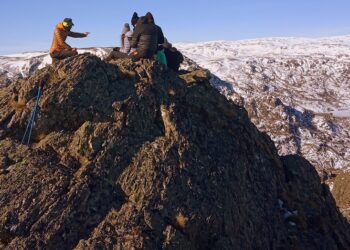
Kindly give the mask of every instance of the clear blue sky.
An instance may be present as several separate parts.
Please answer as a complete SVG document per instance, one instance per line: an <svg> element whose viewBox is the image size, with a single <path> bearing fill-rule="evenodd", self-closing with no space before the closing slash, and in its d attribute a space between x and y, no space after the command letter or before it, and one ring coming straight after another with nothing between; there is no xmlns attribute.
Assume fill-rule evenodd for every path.
<svg viewBox="0 0 350 250"><path fill-rule="evenodd" d="M2 25L0 32L0 54L5 54L26 51L47 50L50 46L55 25L65 17L72 17L75 24L73 31L88 31L92 33L87 39L69 39L68 43L75 47L108 46L117 46L119 42L119 36L123 23L130 22L133 11L143 14L150 10L154 15L156 23L162 27L165 34L171 42L180 42L219 40L232 40L263 37L282 36L314 37L340 35L350 35L350 0L200 0L128 0L124 1L116 0L1 0L0 21Z"/></svg>

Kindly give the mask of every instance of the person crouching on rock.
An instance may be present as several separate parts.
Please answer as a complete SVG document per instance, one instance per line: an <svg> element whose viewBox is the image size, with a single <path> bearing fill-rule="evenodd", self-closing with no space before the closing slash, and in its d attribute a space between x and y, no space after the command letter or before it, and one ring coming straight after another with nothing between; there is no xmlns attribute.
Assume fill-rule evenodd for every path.
<svg viewBox="0 0 350 250"><path fill-rule="evenodd" d="M156 26L157 32L158 41L157 42L158 46L157 48L156 57L157 61L161 64L167 65L167 63L166 59L162 45L164 42L164 35L162 30L161 27L156 24L155 23L153 15L152 16L151 12L147 12L145 16L148 22Z"/></svg>
<svg viewBox="0 0 350 250"><path fill-rule="evenodd" d="M131 53L132 60L137 61L142 58L154 58L155 53L157 52L158 42L158 30L154 24L148 22L146 17L140 17L137 22L133 35L131 43L131 49L135 49L135 51Z"/></svg>
<svg viewBox="0 0 350 250"><path fill-rule="evenodd" d="M77 49L72 47L66 43L67 36L69 36L75 38L83 38L88 36L89 32L80 33L74 32L71 31L71 29L74 25L71 18L66 18L63 20L64 21L57 24L54 33L54 35L52 43L50 50L50 55L54 62L57 60L61 60L78 54Z"/></svg>
<svg viewBox="0 0 350 250"><path fill-rule="evenodd" d="M113 50L105 60L107 61L114 60L122 58L128 58L129 52L130 54L131 49L130 45L133 33L130 29L130 27L128 23L125 23L122 30L121 39L121 47L117 47L113 48Z"/></svg>

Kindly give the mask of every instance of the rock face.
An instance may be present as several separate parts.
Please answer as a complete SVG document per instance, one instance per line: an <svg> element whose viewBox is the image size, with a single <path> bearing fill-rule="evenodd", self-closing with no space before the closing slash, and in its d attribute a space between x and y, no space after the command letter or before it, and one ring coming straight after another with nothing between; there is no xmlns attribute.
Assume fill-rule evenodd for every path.
<svg viewBox="0 0 350 250"><path fill-rule="evenodd" d="M335 175L335 177L330 179L330 183L333 190L332 191L333 195L337 202L337 204L345 217L350 221L350 173L346 172L341 172L333 175Z"/></svg>
<svg viewBox="0 0 350 250"><path fill-rule="evenodd" d="M212 84L228 98L247 109L249 117L259 130L268 134L274 142L280 155L298 154L304 157L314 165L319 173L326 172L331 173L339 170L350 171L350 111L350 36L311 39L299 38L273 38L238 41L217 41L193 44L189 43L175 45L182 53L192 59L187 66L193 68L199 65L208 69L217 76L213 78ZM20 77L27 77L37 70L42 68L51 63L51 59L47 52L33 52L4 56L0 56L0 88ZM89 48L79 50L79 53L89 52L105 59L112 48Z"/></svg>
<svg viewBox="0 0 350 250"><path fill-rule="evenodd" d="M350 171L350 115L343 110L350 110L350 36L340 37L311 39L295 38L274 38L239 41L221 41L191 44L178 44L178 49L201 66L206 68L218 77L211 83L229 99L236 100L238 95L244 102L240 100L236 103L245 107L253 123L257 126L259 130L268 134L274 142L280 155L298 154L304 157L314 165L319 173L325 171L329 173L338 170Z"/></svg>
<svg viewBox="0 0 350 250"><path fill-rule="evenodd" d="M152 61L146 60L136 64L127 59L106 63L92 55L80 55L59 63L55 68L48 66L27 79L20 80L0 91L0 248L9 249L200 249L348 249L350 245L350 226L338 211L327 186L321 183L316 171L305 159L294 155L279 157L272 141L251 123L245 110L229 101L209 84L209 72L199 69L180 75L167 71ZM37 90L34 81L45 79L46 83L33 133L33 142L30 147L20 144Z"/></svg>

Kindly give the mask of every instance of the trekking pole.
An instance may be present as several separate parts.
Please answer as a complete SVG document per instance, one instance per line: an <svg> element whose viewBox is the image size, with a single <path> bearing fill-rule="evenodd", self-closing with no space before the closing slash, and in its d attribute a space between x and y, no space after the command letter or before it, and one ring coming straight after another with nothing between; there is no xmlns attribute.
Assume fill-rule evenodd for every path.
<svg viewBox="0 0 350 250"><path fill-rule="evenodd" d="M42 94L43 84L43 80L39 80L38 85L38 91L35 102L34 108L28 121L27 127L26 128L25 133L22 139L22 144L25 142L26 136L28 132L27 144L29 147L31 135L35 120L35 117L37 113L39 108L38 103L39 105L39 99Z"/></svg>

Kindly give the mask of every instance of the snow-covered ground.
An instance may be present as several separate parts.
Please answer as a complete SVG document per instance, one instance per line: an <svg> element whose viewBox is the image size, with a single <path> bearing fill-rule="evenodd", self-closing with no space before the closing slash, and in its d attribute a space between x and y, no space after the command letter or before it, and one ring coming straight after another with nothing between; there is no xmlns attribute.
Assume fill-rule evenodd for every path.
<svg viewBox="0 0 350 250"><path fill-rule="evenodd" d="M177 44L178 48L187 56L203 67L207 68L221 79L231 83L236 92L245 97L252 95L251 91L260 87L265 89L269 92L277 92L279 96L284 102L301 109L309 109L315 112L328 112L350 107L350 36L315 39L287 38L274 38L237 41L223 41L186 44Z"/></svg>
<svg viewBox="0 0 350 250"><path fill-rule="evenodd" d="M207 68L219 78L213 78L213 85L229 98L246 108L252 120L260 130L268 133L274 141L280 153L284 155L294 153L301 154L315 165L318 170L343 169L350 169L350 121L349 117L350 97L350 36L312 39L292 38L274 38L237 41L218 41L201 43L181 44L176 45L178 49L201 66Z"/></svg>
<svg viewBox="0 0 350 250"><path fill-rule="evenodd" d="M194 51L201 51L203 56L213 56L216 58L220 57L223 58L227 58L228 53L236 57L259 56L271 56L275 55L280 56L303 56L308 54L330 55L335 56L349 53L350 41L350 34L349 36L345 36L325 38L304 38L282 37L245 40L233 41L217 41L198 43L177 43L176 46L183 49L189 50L195 54L198 54Z"/></svg>
<svg viewBox="0 0 350 250"><path fill-rule="evenodd" d="M44 67L52 62L51 58L47 52L27 52L27 53L7 55L0 56L0 87L5 85L9 83L8 79L14 79L19 78L26 77L35 71ZM88 48L86 49L79 49L77 53L92 53L102 58L106 57L109 53L111 49L107 48Z"/></svg>
<svg viewBox="0 0 350 250"><path fill-rule="evenodd" d="M179 43L174 45L189 58L188 63L193 65L197 64L210 70L213 75L212 84L230 99L246 108L252 120L259 129L269 134L275 143L280 153L284 155L295 153L301 154L315 165L319 171L334 169L350 169L350 109L350 36L311 39L297 38L272 38L237 41L218 41L199 43ZM10 79L26 76L52 62L49 55L43 52L0 56L0 85L8 84ZM107 48L79 49L79 53L89 52L104 58L111 50Z"/></svg>
<svg viewBox="0 0 350 250"><path fill-rule="evenodd" d="M337 117L350 118L350 108L348 109L346 109L335 111L332 112L335 117Z"/></svg>

